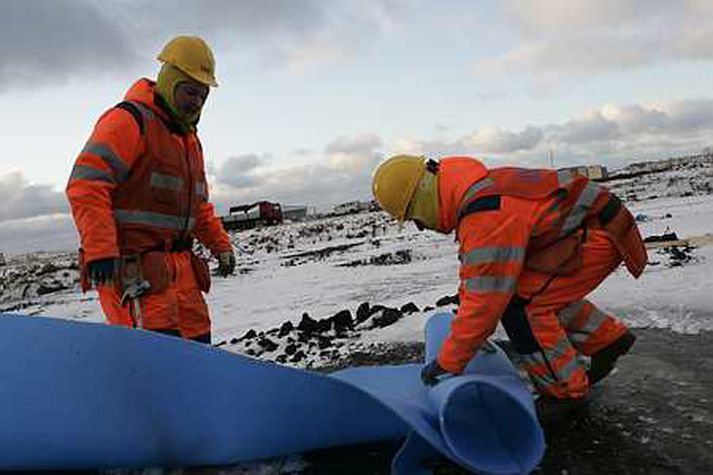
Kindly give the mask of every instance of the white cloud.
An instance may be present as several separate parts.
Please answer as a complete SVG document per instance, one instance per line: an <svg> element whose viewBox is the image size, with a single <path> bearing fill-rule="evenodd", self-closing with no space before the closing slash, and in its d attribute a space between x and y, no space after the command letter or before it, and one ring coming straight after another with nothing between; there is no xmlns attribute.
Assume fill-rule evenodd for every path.
<svg viewBox="0 0 713 475"><path fill-rule="evenodd" d="M170 0L106 2L98 0L5 0L0 18L0 90L32 84L54 84L59 80L88 74L117 74L154 57L165 42L177 34L196 34L205 37L212 46L227 54L239 54L261 66L285 66L298 70L315 63L332 61L367 44L366 39L375 37L397 17L402 2L394 0L366 0L355 3L348 0L321 1L317 0L202 0Z"/></svg>
<svg viewBox="0 0 713 475"><path fill-rule="evenodd" d="M553 81L564 74L582 75L635 68L659 63L692 59L713 60L713 29L710 25L713 18L713 9L708 1L694 0L675 2L664 0L583 0L574 2L566 0L511 0L505 3L504 11L507 19L516 29L519 38L514 45L499 55L482 60L478 67L483 71L493 73L527 72Z"/></svg>
<svg viewBox="0 0 713 475"><path fill-rule="evenodd" d="M239 187L249 187L256 184L255 172L264 163L264 159L255 154L245 154L243 155L228 158L220 167L218 174L223 182L230 186Z"/></svg>
<svg viewBox="0 0 713 475"><path fill-rule="evenodd" d="M11 254L18 254L37 251L72 251L78 248L78 236L70 214L53 214L0 222L0 252Z"/></svg>
<svg viewBox="0 0 713 475"><path fill-rule="evenodd" d="M484 153L493 153L497 154L515 152L519 150L529 150L535 147L542 139L542 131L536 127L528 127L524 130L520 132L516 132L508 131L492 127L483 127L472 134L460 140L464 146L480 150Z"/></svg>
<svg viewBox="0 0 713 475"><path fill-rule="evenodd" d="M220 210L225 210L231 205L262 200L274 200L289 204L306 204L327 207L336 203L356 199L366 199L370 197L370 177L373 169L383 157L380 152L383 147L382 139L374 134L367 133L349 137L337 138L326 145L322 154L316 157L308 164L280 165L271 165L265 160L256 162L253 155L245 155L243 159L257 165L247 169L239 182L231 173L232 167L224 165L215 180L211 195ZM305 150L298 150L295 155L304 156Z"/></svg>
<svg viewBox="0 0 713 475"><path fill-rule="evenodd" d="M448 155L472 155L483 159L491 166L511 165L541 167L550 165L550 153L554 153L556 166L592 163L618 165L635 160L681 155L698 152L713 142L713 99L698 99L662 102L657 104L639 104L623 105L607 104L584 113L580 116L559 124L532 125L520 131L511 131L489 127L479 129L451 142L413 139L401 139L392 146L393 153L422 154L435 158Z"/></svg>
<svg viewBox="0 0 713 475"><path fill-rule="evenodd" d="M2 2L0 20L0 91L12 85L25 87L29 84L54 84L70 76L84 74L90 71L94 74L110 71L117 71L135 59L129 43L129 38L119 18L114 17L101 5L86 1L68 0L7 0Z"/></svg>
<svg viewBox="0 0 713 475"><path fill-rule="evenodd" d="M4 203L0 210L0 222L5 221L49 214L67 212L68 206L64 193L54 190L52 186L46 185L31 184L27 182L20 171L14 171L0 177L0 202Z"/></svg>

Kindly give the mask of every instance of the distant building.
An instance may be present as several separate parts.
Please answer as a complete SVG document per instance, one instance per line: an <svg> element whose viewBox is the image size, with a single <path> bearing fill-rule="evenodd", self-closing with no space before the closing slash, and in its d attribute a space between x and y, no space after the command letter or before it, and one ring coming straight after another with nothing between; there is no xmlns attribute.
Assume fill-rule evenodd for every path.
<svg viewBox="0 0 713 475"><path fill-rule="evenodd" d="M0 251L0 266L5 266L7 264L6 259L4 253L1 253Z"/></svg>
<svg viewBox="0 0 713 475"><path fill-rule="evenodd" d="M601 165L590 165L586 166L567 167L559 169L559 171L570 171L577 174L587 177L595 181L601 180L605 180L609 178L609 174L606 167Z"/></svg>
<svg viewBox="0 0 713 475"><path fill-rule="evenodd" d="M337 215L341 215L357 213L367 210L371 209L371 202L363 202L356 200L339 204L333 207L333 214Z"/></svg>
<svg viewBox="0 0 713 475"><path fill-rule="evenodd" d="M303 221L307 219L309 213L307 206L295 205L282 205L282 214L284 219L292 221Z"/></svg>

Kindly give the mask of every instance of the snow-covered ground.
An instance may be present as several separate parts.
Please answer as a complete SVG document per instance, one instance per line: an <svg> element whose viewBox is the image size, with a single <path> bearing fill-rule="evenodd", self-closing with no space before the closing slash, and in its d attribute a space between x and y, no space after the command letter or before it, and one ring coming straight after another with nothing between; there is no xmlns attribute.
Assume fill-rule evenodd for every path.
<svg viewBox="0 0 713 475"><path fill-rule="evenodd" d="M381 211L253 230L233 234L238 256L238 272L227 280L216 276L208 298L213 320L214 342L227 349L272 359L283 353L280 362L305 364L310 358L292 358L296 350L282 351L297 339L297 331L282 326L288 321L298 327L305 313L315 321L348 311L351 321L370 316L342 334L331 329L320 333L331 341L314 340L309 346L325 358L337 356L329 351L348 340L350 345L420 340L425 317L436 308L454 308L454 303L444 304L443 299L455 294L458 283L457 247L453 237L418 231L409 224L399 226ZM664 250L650 250L650 265L639 280L632 279L621 267L590 297L595 303L613 312L635 327L669 328L679 333L694 333L713 328L713 246L702 246L689 251L683 260ZM638 216L644 237L671 231L683 237L713 234L713 195L707 194L713 183L713 164L705 162L686 168L679 167L642 176L631 177L607 182ZM74 254L40 254L11 257L7 266L0 268L0 310L96 322L104 321L94 292L80 294ZM258 339L269 338L278 348L258 344L251 346L248 339L239 338L254 329ZM396 317L384 320L389 308L397 311Z"/></svg>

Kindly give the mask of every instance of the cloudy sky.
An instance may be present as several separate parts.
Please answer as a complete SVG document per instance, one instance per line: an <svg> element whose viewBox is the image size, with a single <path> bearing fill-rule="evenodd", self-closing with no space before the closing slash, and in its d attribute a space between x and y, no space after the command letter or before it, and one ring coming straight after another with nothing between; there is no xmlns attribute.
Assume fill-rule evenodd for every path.
<svg viewBox="0 0 713 475"><path fill-rule="evenodd" d="M211 92L200 127L210 175L212 199L222 214L232 204L264 199L323 208L344 201L369 198L369 176L375 164L395 152L421 153L434 157L450 154L478 155L489 165L550 166L550 154L556 166L599 162L613 168L633 161L693 153L713 144L713 0L263 0L3 0L0 21L0 124L4 152L0 160L0 252L16 253L40 249L72 249L77 242L63 191L73 162L102 111L120 101L127 88L140 76L155 77L159 65L154 58L165 42L177 34L200 34L211 44L216 55L220 87Z"/></svg>

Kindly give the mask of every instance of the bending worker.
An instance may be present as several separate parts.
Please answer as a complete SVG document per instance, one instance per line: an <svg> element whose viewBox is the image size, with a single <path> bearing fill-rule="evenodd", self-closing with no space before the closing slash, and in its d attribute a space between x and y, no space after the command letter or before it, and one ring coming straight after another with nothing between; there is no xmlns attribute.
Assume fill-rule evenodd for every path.
<svg viewBox="0 0 713 475"><path fill-rule="evenodd" d="M208 343L211 337L210 317L202 293L209 290L210 276L207 264L192 252L194 239L198 239L218 258L220 275L227 276L234 271L235 259L229 238L209 201L202 149L195 129L210 88L216 86L214 57L207 44L199 37L179 36L167 43L157 58L164 63L155 82L145 78L138 80L128 91L123 101L100 116L91 136L76 160L66 191L81 241L80 268L83 291L96 285L103 310L110 324L143 328Z"/></svg>
<svg viewBox="0 0 713 475"><path fill-rule="evenodd" d="M647 262L647 253L632 215L614 195L585 177L564 171L517 168L497 168L489 170L478 160L467 157L447 157L438 162L415 156L399 155L386 160L374 171L373 194L383 209L400 221L412 220L417 226L443 233L455 232L459 243L460 277L460 304L449 334L437 358L424 368L422 376L426 384L435 384L439 375L447 373L460 374L501 320L516 352L522 355L524 366L539 394L538 406L562 407L573 406L587 396L590 386L605 377L612 369L617 358L627 352L636 338L620 320L596 307L584 298L623 262L634 277L639 277ZM592 356L590 367L586 368L580 355Z"/></svg>

